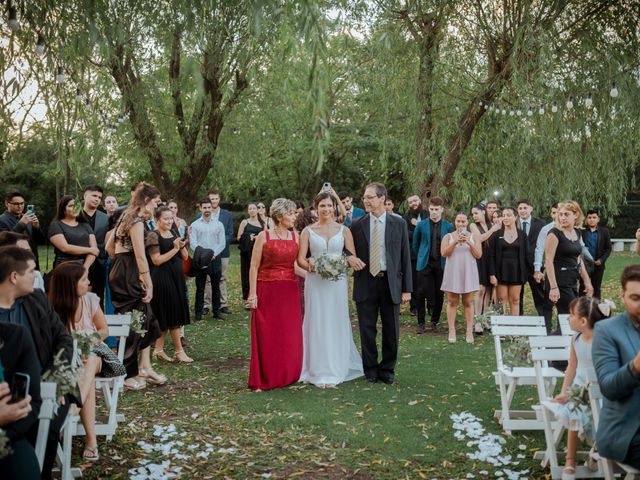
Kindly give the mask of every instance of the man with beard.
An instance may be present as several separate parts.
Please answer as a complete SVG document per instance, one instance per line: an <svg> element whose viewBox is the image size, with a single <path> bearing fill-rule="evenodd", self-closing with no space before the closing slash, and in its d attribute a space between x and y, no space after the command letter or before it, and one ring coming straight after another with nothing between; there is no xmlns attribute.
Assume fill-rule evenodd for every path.
<svg viewBox="0 0 640 480"><path fill-rule="evenodd" d="M423 209L420 197L416 194L412 194L407 198L408 210L404 217L408 227L409 243L411 246L413 239L413 234L418 223L428 217L428 213ZM418 278L416 269L417 261L417 256L413 249L411 249L411 258L413 286L410 303L410 311L412 316L417 315L417 298Z"/></svg>

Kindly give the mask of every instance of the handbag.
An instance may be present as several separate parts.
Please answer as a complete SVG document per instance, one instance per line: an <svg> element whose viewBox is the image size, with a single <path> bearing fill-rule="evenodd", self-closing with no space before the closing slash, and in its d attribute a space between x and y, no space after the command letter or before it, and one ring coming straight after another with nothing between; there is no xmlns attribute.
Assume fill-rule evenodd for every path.
<svg viewBox="0 0 640 480"><path fill-rule="evenodd" d="M115 353L105 344L101 342L101 343L92 344L91 348L92 352L102 360L102 366L100 376L107 378L122 376L126 375L126 369Z"/></svg>
<svg viewBox="0 0 640 480"><path fill-rule="evenodd" d="M184 275L185 277L189 277L190 275L192 259L189 255L187 258L182 260L183 270Z"/></svg>

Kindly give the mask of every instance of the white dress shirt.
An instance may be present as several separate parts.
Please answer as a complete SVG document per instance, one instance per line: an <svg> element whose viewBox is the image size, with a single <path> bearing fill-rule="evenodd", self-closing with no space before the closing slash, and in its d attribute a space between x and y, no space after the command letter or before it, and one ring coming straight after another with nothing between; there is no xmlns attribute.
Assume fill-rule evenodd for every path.
<svg viewBox="0 0 640 480"><path fill-rule="evenodd" d="M221 254L225 247L226 243L225 232L223 224L216 220L210 218L209 221L205 221L202 217L192 223L190 237L190 246L194 251L199 246L213 250L215 258L216 257Z"/></svg>
<svg viewBox="0 0 640 480"><path fill-rule="evenodd" d="M537 239L534 256L534 272L541 272L543 263L543 259L545 251L546 243L546 239L548 235L550 230L556 226L555 222L550 222L542 228ZM587 250L585 253L584 243L581 235L578 235L578 238L583 248L582 256L591 257Z"/></svg>
<svg viewBox="0 0 640 480"><path fill-rule="evenodd" d="M532 216L530 216L526 219L520 219L520 223L521 227L524 227L524 222L528 223L527 224L526 229L524 228L522 228L524 232L528 237L529 233L529 232L531 228L532 218L533 220Z"/></svg>
<svg viewBox="0 0 640 480"><path fill-rule="evenodd" d="M385 271L387 270L386 259L385 237L386 221L386 210L380 217L376 217L372 214L370 214L370 241L373 242L373 238L374 224L377 220L379 222L378 227L380 229L381 243L380 270Z"/></svg>

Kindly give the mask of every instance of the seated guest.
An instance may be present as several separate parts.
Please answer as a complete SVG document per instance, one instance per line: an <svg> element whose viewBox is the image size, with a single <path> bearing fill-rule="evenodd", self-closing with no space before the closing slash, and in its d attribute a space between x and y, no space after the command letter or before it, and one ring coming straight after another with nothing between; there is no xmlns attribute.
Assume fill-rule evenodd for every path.
<svg viewBox="0 0 640 480"><path fill-rule="evenodd" d="M38 415L41 402L40 393L40 370L34 345L28 331L23 327L6 323L0 323L0 342L3 346L0 351L0 428L6 432L13 453L0 459L0 468L3 478L10 478L36 480L40 478L40 470L34 448L28 441L26 437L29 430L34 424L38 425ZM30 377L29 390L25 398L16 402L11 402L12 397L9 385L12 385L16 373L24 373ZM0 312L5 310L0 307Z"/></svg>
<svg viewBox="0 0 640 480"><path fill-rule="evenodd" d="M48 233L49 239L55 248L55 252L54 267L66 261L75 261L83 264L88 270L100 254L95 236L90 226L86 221L83 216L76 215L74 208L75 204L73 196L65 195L61 199L58 205L56 219L50 226Z"/></svg>
<svg viewBox="0 0 640 480"><path fill-rule="evenodd" d="M596 442L599 452L603 457L628 464L640 470L640 287L640 264L626 266L621 276L622 296L625 312L596 324L592 344L592 356L601 391L604 397L603 406L596 435Z"/></svg>
<svg viewBox="0 0 640 480"><path fill-rule="evenodd" d="M28 237L25 235L9 231L0 232L0 247L7 246L16 246L31 251ZM34 273L34 289L38 289L44 291L44 282L43 277L40 271L36 270Z"/></svg>
<svg viewBox="0 0 640 480"><path fill-rule="evenodd" d="M33 290L35 263L32 253L16 246L0 247L0 323L9 323L23 326L29 332L34 343L41 374L51 369L55 356L62 350L62 360L70 363L73 355L73 340L49 303L44 292ZM56 416L51 420L42 474L42 478L51 478L51 472L57 448L60 431L68 412L71 396L68 396L64 404L58 408ZM36 422L29 432L29 441L35 446L38 427Z"/></svg>
<svg viewBox="0 0 640 480"><path fill-rule="evenodd" d="M69 332L99 333L103 339L108 335L108 328L106 320L99 304L99 297L94 293L88 291L90 283L87 270L81 265L71 262L65 262L54 269L48 294L50 302ZM95 461L99 458L95 428L95 412L96 408L95 389L95 376L101 372L101 358L96 355L90 355L82 359L83 364L79 381L80 392L82 399L82 407L80 411L81 420L86 433L83 460Z"/></svg>
<svg viewBox="0 0 640 480"><path fill-rule="evenodd" d="M0 232L9 231L22 234L27 235L32 253L36 259L36 269L40 271L38 259L37 244L44 244L45 240L44 236L40 227L39 220L34 210L30 210L25 213L25 198L23 194L17 191L11 191L5 197L5 203L6 211L0 217Z"/></svg>

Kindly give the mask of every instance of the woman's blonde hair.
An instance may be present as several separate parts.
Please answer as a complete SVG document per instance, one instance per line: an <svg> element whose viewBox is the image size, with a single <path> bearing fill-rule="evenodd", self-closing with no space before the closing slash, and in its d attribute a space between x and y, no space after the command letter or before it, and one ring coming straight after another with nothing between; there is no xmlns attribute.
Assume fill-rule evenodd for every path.
<svg viewBox="0 0 640 480"><path fill-rule="evenodd" d="M273 220L275 224L279 224L282 217L288 212L296 210L296 204L291 200L284 198L276 198L272 203L269 210L270 216Z"/></svg>
<svg viewBox="0 0 640 480"><path fill-rule="evenodd" d="M572 200L570 200L563 202L558 203L558 210L562 209L566 209L570 211L576 215L576 219L575 226L581 226L584 218L583 212L580 206L577 202Z"/></svg>

